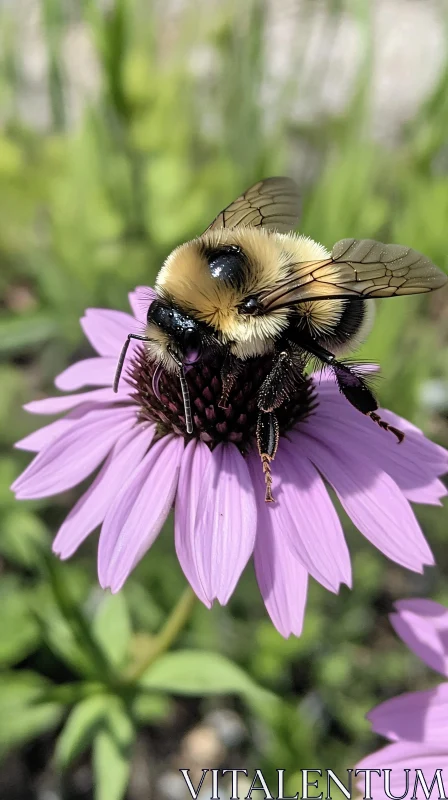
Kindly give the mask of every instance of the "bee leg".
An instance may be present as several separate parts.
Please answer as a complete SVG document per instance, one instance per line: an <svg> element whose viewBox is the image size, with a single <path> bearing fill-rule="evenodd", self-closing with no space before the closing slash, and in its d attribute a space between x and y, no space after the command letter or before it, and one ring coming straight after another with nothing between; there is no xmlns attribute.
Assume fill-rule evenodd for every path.
<svg viewBox="0 0 448 800"><path fill-rule="evenodd" d="M275 457L278 446L279 436L279 425L275 412L293 393L298 381L301 380L302 361L298 365L294 360L289 343L280 342L281 348L271 369L261 386L258 395L258 406L259 412L256 436L266 482L266 493L265 498L266 502L273 502L271 464Z"/></svg>
<svg viewBox="0 0 448 800"><path fill-rule="evenodd" d="M274 502L272 491L272 484L271 463L275 457L277 451L279 439L279 426L277 418L274 412L260 412L258 417L256 434L258 449L261 458L263 471L265 478L266 491L265 492L265 502Z"/></svg>
<svg viewBox="0 0 448 800"><path fill-rule="evenodd" d="M404 432L386 422L376 412L378 408L378 404L372 392L368 387L362 376L357 374L347 366L339 362L334 361L332 365L340 391L355 408L368 416L385 431L389 431L395 435L399 444L404 440L405 436Z"/></svg>
<svg viewBox="0 0 448 800"><path fill-rule="evenodd" d="M294 387L294 367L291 355L287 350L282 350L278 355L278 357L261 386L258 395L258 407L260 411L267 412L271 412L278 408L288 399Z"/></svg>
<svg viewBox="0 0 448 800"><path fill-rule="evenodd" d="M399 444L404 440L405 435L402 431L386 422L377 414L378 404L364 377L348 366L336 360L335 356L313 341L306 340L301 346L333 369L339 389L346 399L358 410L369 417L384 430L389 431L396 436Z"/></svg>
<svg viewBox="0 0 448 800"><path fill-rule="evenodd" d="M234 385L236 380L242 369L244 363L239 359L238 359L228 350L221 369L222 393L218 405L221 408L227 408L230 393Z"/></svg>
<svg viewBox="0 0 448 800"><path fill-rule="evenodd" d="M395 435L399 444L401 444L405 438L405 433L399 429L394 426L392 426L384 420L379 417L379 415L371 411L368 415L369 415L371 419L379 425L383 430L389 431Z"/></svg>

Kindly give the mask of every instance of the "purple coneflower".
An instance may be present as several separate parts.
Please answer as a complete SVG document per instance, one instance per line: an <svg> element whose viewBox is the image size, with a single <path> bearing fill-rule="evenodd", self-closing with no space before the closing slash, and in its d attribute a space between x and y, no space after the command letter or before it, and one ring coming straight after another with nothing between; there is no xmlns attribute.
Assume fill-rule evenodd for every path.
<svg viewBox="0 0 448 800"><path fill-rule="evenodd" d="M372 774L372 797L379 800L387 797L384 787L384 770L390 769L390 793L397 797L414 795L419 799L430 796L423 790L421 782L417 779L418 789L414 790L417 769L422 771L425 781L430 785L437 770L442 770L447 791L448 755L448 682L444 681L436 689L407 693L382 703L367 715L375 732L387 738L392 743L365 758L357 765L357 769L381 769L381 775ZM389 617L396 632L409 648L427 665L448 679L448 610L438 603L425 599L401 600L395 604L396 612ZM439 796L439 788L436 784L434 796ZM411 774L406 778L406 770Z"/></svg>
<svg viewBox="0 0 448 800"><path fill-rule="evenodd" d="M257 416L256 395L267 367L263 359L247 364L225 410L218 406L221 395L220 362L206 360L191 368L187 375L194 417L193 436L185 436L184 408L178 378L164 373L154 386L155 365L150 363L142 345L131 345L118 394L112 388L117 361L127 334L144 331L147 309L155 293L142 287L129 296L134 316L111 310L89 309L80 324L99 356L75 363L56 378L56 387L68 392L90 386L102 388L35 401L25 406L29 412L46 415L69 413L20 441L16 446L38 454L12 487L21 500L55 495L76 485L99 468L93 482L68 515L54 541L54 551L65 560L95 528L101 525L98 562L100 584L116 593L155 540L173 504L175 515L175 546L182 569L203 604L227 603L251 554L263 600L275 626L285 636L301 633L309 574L334 593L342 583L351 585L351 563L341 524L324 482L330 483L356 527L388 557L411 570L420 571L434 560L409 503L438 504L447 491L438 477L448 470L448 452L427 440L415 426L385 410L381 416L407 433L402 445L350 406L327 371L305 382L301 391L279 414L281 440L273 467L275 504L266 505L264 477L254 443Z"/></svg>

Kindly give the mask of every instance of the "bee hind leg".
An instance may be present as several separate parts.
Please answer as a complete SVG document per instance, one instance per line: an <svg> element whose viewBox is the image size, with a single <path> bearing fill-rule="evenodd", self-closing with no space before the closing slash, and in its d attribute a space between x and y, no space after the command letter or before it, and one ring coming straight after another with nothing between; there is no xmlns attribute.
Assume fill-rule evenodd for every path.
<svg viewBox="0 0 448 800"><path fill-rule="evenodd" d="M396 427L391 425L384 420L377 414L373 412L370 412L369 415L372 420L376 423L384 430L389 431L395 435L399 444L401 444L405 438L405 433Z"/></svg>
<svg viewBox="0 0 448 800"><path fill-rule="evenodd" d="M390 432L396 437L399 444L405 439L405 433L382 419L377 412L378 408L378 403L373 393L367 384L366 377L354 368L347 365L337 360L334 355L327 351L315 342L306 341L301 346L331 368L335 375L339 390L350 403L359 411L369 417L384 430Z"/></svg>
<svg viewBox="0 0 448 800"><path fill-rule="evenodd" d="M256 438L264 475L266 488L265 497L265 502L274 502L272 491L272 482L271 463L275 457L277 451L279 439L279 424L275 413L260 411L257 422Z"/></svg>
<svg viewBox="0 0 448 800"><path fill-rule="evenodd" d="M332 364L340 391L355 408L371 418L382 429L391 433L396 437L399 444L404 440L405 436L404 432L382 419L377 412L378 406L377 400L366 383L365 377L356 373L356 371L345 365L337 361Z"/></svg>
<svg viewBox="0 0 448 800"><path fill-rule="evenodd" d="M266 486L265 502L273 502L271 464L275 457L277 451L279 439L279 424L275 411L283 405L294 393L298 384L303 381L302 372L303 364L295 359L289 343L280 343L285 346L279 348L270 371L264 380L259 390L257 402L259 411L256 433L258 448L262 463Z"/></svg>

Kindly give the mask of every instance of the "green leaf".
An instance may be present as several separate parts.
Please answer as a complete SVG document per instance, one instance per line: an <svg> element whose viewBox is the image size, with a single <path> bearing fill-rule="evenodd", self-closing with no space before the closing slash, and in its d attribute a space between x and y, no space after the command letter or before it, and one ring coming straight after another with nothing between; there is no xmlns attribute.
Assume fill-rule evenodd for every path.
<svg viewBox="0 0 448 800"><path fill-rule="evenodd" d="M50 649L72 669L80 675L95 676L95 672L90 660L78 642L77 642L72 629L63 617L59 614L58 610L51 608L45 614L41 614L39 610L35 610L42 630L43 635Z"/></svg>
<svg viewBox="0 0 448 800"><path fill-rule="evenodd" d="M12 353L27 348L31 348L35 349L56 335L57 331L57 325L54 319L43 314L34 314L36 315L25 317L5 317L0 323L0 354Z"/></svg>
<svg viewBox="0 0 448 800"><path fill-rule="evenodd" d="M0 666L4 667L13 665L21 660L35 649L40 639L39 628L36 622L30 613L27 597L27 593L15 575L4 575L0 584Z"/></svg>
<svg viewBox="0 0 448 800"><path fill-rule="evenodd" d="M26 509L15 507L11 512L5 515L2 526L0 538L0 552L9 560L21 566L32 568L38 566L39 551L42 546L48 546L48 536L46 528L37 515Z"/></svg>
<svg viewBox="0 0 448 800"><path fill-rule="evenodd" d="M131 635L131 627L126 600L123 591L115 595L108 594L102 599L93 622L93 632L96 640L112 664L117 667L121 667L124 663L128 651L128 647Z"/></svg>
<svg viewBox="0 0 448 800"><path fill-rule="evenodd" d="M44 732L52 729L59 723L63 710L62 704L53 702L39 702L39 697L45 693L51 684L40 676L32 672L23 671L15 673L9 672L2 673L0 679L0 757L4 756L11 748L30 740Z"/></svg>
<svg viewBox="0 0 448 800"><path fill-rule="evenodd" d="M160 694L151 694L143 692L133 699L132 704L132 715L139 723L143 725L160 721L166 719L170 712L171 705L170 700L167 696Z"/></svg>
<svg viewBox="0 0 448 800"><path fill-rule="evenodd" d="M139 682L146 688L175 694L186 695L233 694L241 695L256 712L270 714L278 707L279 701L276 696L260 687L238 666L225 657L213 652L203 651L178 651L161 656L145 673Z"/></svg>
<svg viewBox="0 0 448 800"><path fill-rule="evenodd" d="M56 763L60 770L65 770L90 745L104 721L107 711L107 707L110 702L110 697L100 694L81 700L71 712L59 737L56 745L55 756Z"/></svg>
<svg viewBox="0 0 448 800"><path fill-rule="evenodd" d="M57 607L56 617L60 615L60 628L65 634L66 653L82 674L103 681L113 681L115 677L110 663L105 656L94 635L89 621L86 617L69 584L66 577L67 573L66 567L60 565L52 556L45 556L45 563L55 603ZM58 641L50 627L46 632L51 639L53 647L58 648Z"/></svg>
<svg viewBox="0 0 448 800"><path fill-rule="evenodd" d="M121 800L125 794L129 778L133 744L135 736L135 732L131 721L123 706L117 698L113 698L110 702L103 724L94 741L93 756L93 765L95 781L95 800Z"/></svg>

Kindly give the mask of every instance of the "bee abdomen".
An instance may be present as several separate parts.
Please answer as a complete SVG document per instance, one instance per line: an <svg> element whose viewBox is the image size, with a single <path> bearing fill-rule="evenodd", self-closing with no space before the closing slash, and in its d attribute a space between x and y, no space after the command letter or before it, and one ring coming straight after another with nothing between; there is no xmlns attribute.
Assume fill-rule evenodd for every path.
<svg viewBox="0 0 448 800"><path fill-rule="evenodd" d="M351 298L346 300L344 309L331 337L328 339L341 346L358 337L360 332L366 321L367 309L366 301L360 298Z"/></svg>

